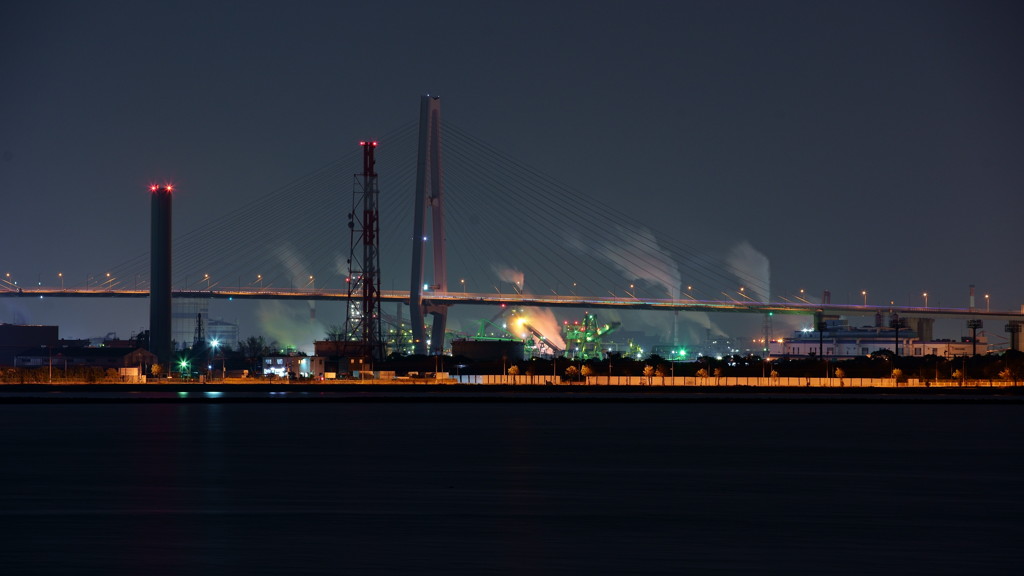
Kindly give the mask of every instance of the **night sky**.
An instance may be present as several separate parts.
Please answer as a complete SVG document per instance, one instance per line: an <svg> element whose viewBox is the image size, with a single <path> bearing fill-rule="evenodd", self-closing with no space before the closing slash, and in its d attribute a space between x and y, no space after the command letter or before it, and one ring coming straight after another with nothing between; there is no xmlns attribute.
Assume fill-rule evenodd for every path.
<svg viewBox="0 0 1024 576"><path fill-rule="evenodd" d="M838 301L867 290L871 300L917 305L926 291L933 306L965 307L971 283L997 308L1019 310L1024 301L1024 271L1019 262L1024 156L1023 6L1017 2L297 2L48 2L13 0L0 6L0 196L2 203L0 275L9 273L23 284L57 284L56 272L79 280L148 249L150 181L173 181L181 190L175 201L175 231L187 231L351 152L354 142L416 120L421 93L441 94L446 118L529 165L698 248L745 241L770 260L773 294L831 290ZM0 322L60 323L62 337L89 337L116 331L123 338L149 323L147 301L34 303L2 298ZM260 332L244 313L220 312L240 322L243 337Z"/></svg>

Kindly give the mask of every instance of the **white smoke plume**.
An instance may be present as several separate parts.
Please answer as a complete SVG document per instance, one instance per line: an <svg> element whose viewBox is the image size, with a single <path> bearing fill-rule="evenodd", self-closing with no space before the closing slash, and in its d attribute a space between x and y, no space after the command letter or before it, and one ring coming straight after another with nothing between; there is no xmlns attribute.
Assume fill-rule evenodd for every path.
<svg viewBox="0 0 1024 576"><path fill-rule="evenodd" d="M269 340L273 340L283 347L293 347L308 354L313 354L313 341L324 338L327 329L316 319L316 310L315 301L309 299L304 307L280 301L260 301L256 314L261 333ZM286 243L276 246L271 252L274 258L284 267L292 288L304 288L311 284L309 267L291 244Z"/></svg>
<svg viewBox="0 0 1024 576"><path fill-rule="evenodd" d="M268 342L276 341L280 347L285 348L293 347L297 350L310 355L314 354L313 341L325 339L326 328L311 315L311 309L292 302L277 300L261 300L256 311L256 315L262 334Z"/></svg>
<svg viewBox="0 0 1024 576"><path fill-rule="evenodd" d="M768 302L770 298L770 264L768 258L758 251L748 241L743 241L732 249L727 258L727 263L730 269L745 288L749 295L755 300L761 302Z"/></svg>
<svg viewBox="0 0 1024 576"><path fill-rule="evenodd" d="M552 311L546 308L541 308L532 307L524 309L524 316L526 320L534 329L542 334L548 342L560 349L564 350L566 346L561 334L561 328Z"/></svg>
<svg viewBox="0 0 1024 576"><path fill-rule="evenodd" d="M679 299L681 291L681 274L677 263L661 249L652 231L646 228L630 231L618 225L614 232L597 244L592 241L584 242L578 237L566 237L566 245L588 255L607 261L628 280L645 282L663 287L665 291L665 296L671 299Z"/></svg>
<svg viewBox="0 0 1024 576"><path fill-rule="evenodd" d="M524 273L515 269L501 265L496 265L492 264L492 269L501 281L507 282L517 285L519 291L523 291L525 279Z"/></svg>
<svg viewBox="0 0 1024 576"><path fill-rule="evenodd" d="M311 279L310 268L289 243L276 246L272 251L272 254L282 265L285 269L292 288L304 288L311 285ZM311 300L307 303L310 309L315 309L315 301Z"/></svg>

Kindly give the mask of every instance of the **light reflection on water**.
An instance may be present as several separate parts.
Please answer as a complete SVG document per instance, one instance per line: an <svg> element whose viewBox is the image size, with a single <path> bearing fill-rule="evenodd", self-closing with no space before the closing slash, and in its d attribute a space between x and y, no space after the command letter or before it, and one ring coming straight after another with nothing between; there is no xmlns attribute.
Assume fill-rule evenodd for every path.
<svg viewBox="0 0 1024 576"><path fill-rule="evenodd" d="M821 404L491 403L273 403L49 404L0 405L0 451L5 463L0 485L1 565L6 573L142 574L535 573L833 573L1010 574L1024 558L1018 543L1024 510L1019 498L1024 469L1021 409L1018 405Z"/></svg>

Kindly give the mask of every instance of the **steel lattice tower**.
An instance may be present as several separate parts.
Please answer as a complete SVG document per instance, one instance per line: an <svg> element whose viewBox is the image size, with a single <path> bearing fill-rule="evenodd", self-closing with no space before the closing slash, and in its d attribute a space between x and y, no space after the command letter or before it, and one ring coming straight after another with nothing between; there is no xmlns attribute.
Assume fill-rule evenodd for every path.
<svg viewBox="0 0 1024 576"><path fill-rule="evenodd" d="M371 361L382 361L384 357L384 342L382 334L380 299L379 220L378 203L379 193L375 168L374 151L377 145L376 141L359 142L363 149L363 172L354 176L352 209L348 216L351 252L348 261L348 303L345 329L346 343L345 347L348 355L357 354Z"/></svg>

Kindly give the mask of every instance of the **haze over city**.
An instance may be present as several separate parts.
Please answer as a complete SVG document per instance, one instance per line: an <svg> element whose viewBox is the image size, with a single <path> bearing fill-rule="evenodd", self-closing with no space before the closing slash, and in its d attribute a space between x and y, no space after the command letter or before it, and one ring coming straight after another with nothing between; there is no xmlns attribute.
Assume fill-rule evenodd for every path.
<svg viewBox="0 0 1024 576"><path fill-rule="evenodd" d="M970 284L1000 309L1020 310L1024 272L1009 261L1016 248L1024 116L1018 104L1021 7L1004 2L712 3L520 2L513 5L396 2L357 6L323 2L155 3L13 2L0 8L1 58L7 88L0 95L0 190L5 203L1 271L23 283L57 284L56 274L79 283L147 250L150 182L175 183L175 234L186 234L355 151L359 140L386 134L416 119L419 94L442 95L446 120L581 194L645 223L658 238L680 242L724 260L738 248L770 270L771 295L830 292L847 302L866 292L874 303L919 304L926 292L932 306L966 307ZM148 323L146 300L35 302L2 299L0 322L60 324L62 337L136 333ZM238 323L243 336L277 327L280 339L322 337L299 319L302 305L264 303L210 311ZM723 331L742 336L759 333L759 319L722 319ZM323 325L343 321L341 306L317 312ZM629 320L637 331L663 321L640 315ZM464 331L485 312L461 311ZM959 323L937 332L948 337L963 335ZM310 333L288 335L291 321ZM384 253L383 269L402 259Z"/></svg>

